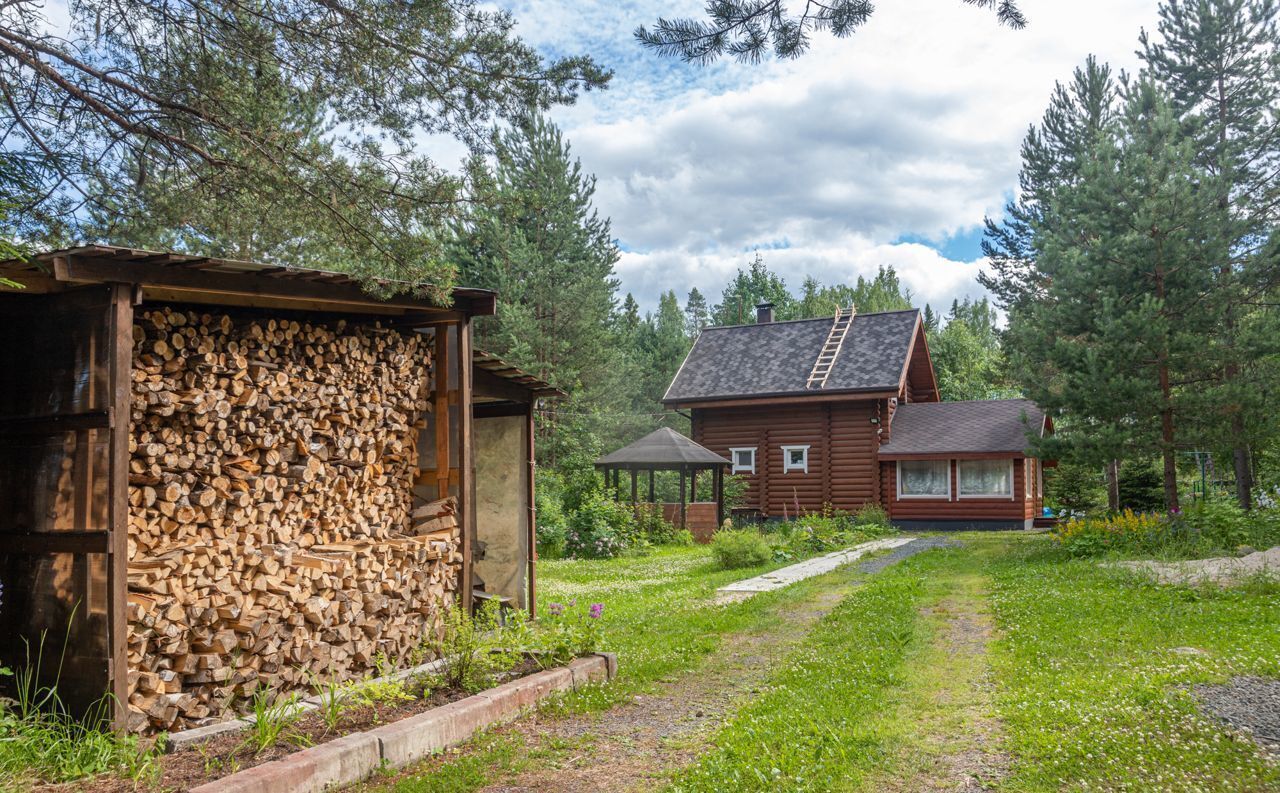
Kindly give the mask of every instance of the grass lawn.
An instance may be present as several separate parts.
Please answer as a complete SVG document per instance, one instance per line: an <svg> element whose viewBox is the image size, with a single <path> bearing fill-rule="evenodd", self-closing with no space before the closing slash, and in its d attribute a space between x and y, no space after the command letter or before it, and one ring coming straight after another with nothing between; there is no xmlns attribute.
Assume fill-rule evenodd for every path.
<svg viewBox="0 0 1280 793"><path fill-rule="evenodd" d="M606 602L606 645L619 653L621 675L615 685L569 696L550 715L596 712L695 674L728 634L770 630L786 619L787 609L822 590L836 588L844 597L772 663L763 686L700 737L692 763L664 772L655 785L677 791L762 790L954 790L974 776L993 789L1013 791L1086 790L1280 790L1280 766L1197 711L1187 687L1243 674L1280 676L1280 585L1263 583L1226 591L1152 586L1140 578L1053 553L1047 538L1004 534L961 535L965 547L930 551L868 576L856 587L848 570L719 609L705 604L714 587L761 571L717 571L703 548L665 550L647 558L592 562L552 562L541 565L542 602L574 599ZM397 791L469 791L531 769L554 770L569 762L608 763L609 742L589 736L573 744L546 743L531 750L517 734L499 732L453 759L438 760L386 786Z"/></svg>

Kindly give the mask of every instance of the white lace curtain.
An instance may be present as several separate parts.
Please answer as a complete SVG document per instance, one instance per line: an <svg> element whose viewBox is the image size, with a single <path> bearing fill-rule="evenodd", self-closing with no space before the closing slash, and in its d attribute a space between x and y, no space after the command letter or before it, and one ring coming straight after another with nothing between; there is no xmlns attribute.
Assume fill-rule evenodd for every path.
<svg viewBox="0 0 1280 793"><path fill-rule="evenodd" d="M1009 496L1013 494L1012 473L1012 466L1008 460L967 460L959 462L959 486L961 495L978 495Z"/></svg>
<svg viewBox="0 0 1280 793"><path fill-rule="evenodd" d="M949 460L930 461L902 461L900 465L901 479L901 494L909 496L946 496L949 491Z"/></svg>

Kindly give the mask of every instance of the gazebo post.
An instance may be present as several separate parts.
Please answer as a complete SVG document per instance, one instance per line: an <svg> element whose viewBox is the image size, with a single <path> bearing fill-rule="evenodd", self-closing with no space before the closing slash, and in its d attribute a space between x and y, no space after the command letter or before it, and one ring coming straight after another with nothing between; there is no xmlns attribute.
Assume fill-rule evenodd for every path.
<svg viewBox="0 0 1280 793"><path fill-rule="evenodd" d="M680 467L680 489L681 505L680 507L681 529L687 528L687 510L686 487L686 467L682 464Z"/></svg>
<svg viewBox="0 0 1280 793"><path fill-rule="evenodd" d="M697 480L698 468L695 467L690 470L690 494L689 501L696 503L697 501Z"/></svg>
<svg viewBox="0 0 1280 793"><path fill-rule="evenodd" d="M651 468L649 470L649 479L648 500L651 504L656 503L655 478L655 469Z"/></svg>
<svg viewBox="0 0 1280 793"><path fill-rule="evenodd" d="M638 508L638 501L637 478L638 474L636 468L630 469L631 481L631 501L634 508Z"/></svg>
<svg viewBox="0 0 1280 793"><path fill-rule="evenodd" d="M717 528L723 524L724 518L723 477L723 468L717 465L713 470L713 483L714 499L716 503L716 517Z"/></svg>

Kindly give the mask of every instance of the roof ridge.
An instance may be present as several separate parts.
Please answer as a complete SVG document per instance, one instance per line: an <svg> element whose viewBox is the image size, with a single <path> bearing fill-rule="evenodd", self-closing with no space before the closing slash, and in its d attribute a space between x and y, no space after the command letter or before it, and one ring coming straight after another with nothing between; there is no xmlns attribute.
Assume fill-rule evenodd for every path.
<svg viewBox="0 0 1280 793"><path fill-rule="evenodd" d="M834 315L823 315L825 316L786 320L780 320L764 323L742 323L738 324L704 327L701 331L716 330L723 330L752 327L763 327L774 325L796 324L804 322L831 321ZM855 318L892 314L911 313L921 313L919 308L909 308L872 312L859 312Z"/></svg>

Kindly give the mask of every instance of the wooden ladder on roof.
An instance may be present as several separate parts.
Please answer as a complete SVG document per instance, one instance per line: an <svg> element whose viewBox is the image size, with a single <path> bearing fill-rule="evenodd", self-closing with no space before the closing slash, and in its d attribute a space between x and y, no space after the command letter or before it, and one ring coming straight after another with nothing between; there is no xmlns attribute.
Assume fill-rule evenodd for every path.
<svg viewBox="0 0 1280 793"><path fill-rule="evenodd" d="M856 313L856 307L851 304L847 309L837 308L832 326L812 369L806 384L808 390L821 389L825 386Z"/></svg>

